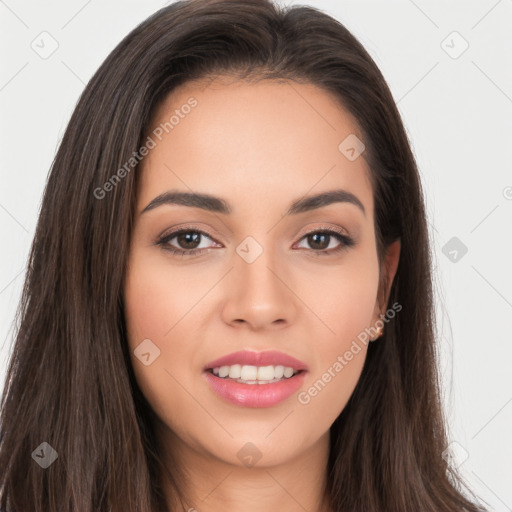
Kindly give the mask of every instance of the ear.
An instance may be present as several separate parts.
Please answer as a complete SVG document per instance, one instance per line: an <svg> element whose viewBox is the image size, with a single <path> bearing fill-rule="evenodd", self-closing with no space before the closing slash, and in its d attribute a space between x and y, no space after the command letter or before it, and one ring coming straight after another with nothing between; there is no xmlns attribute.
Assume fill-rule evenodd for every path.
<svg viewBox="0 0 512 512"><path fill-rule="evenodd" d="M375 306L374 315L374 322L380 318L380 314L384 314L384 309L388 303L390 292L396 273L400 256L401 240L397 239L389 245L385 252L383 261L381 263L381 277L379 285L379 290Z"/></svg>

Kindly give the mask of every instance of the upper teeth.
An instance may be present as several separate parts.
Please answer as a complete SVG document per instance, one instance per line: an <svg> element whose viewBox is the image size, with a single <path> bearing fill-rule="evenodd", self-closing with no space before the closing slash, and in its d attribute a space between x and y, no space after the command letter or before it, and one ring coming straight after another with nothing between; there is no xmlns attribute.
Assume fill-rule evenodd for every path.
<svg viewBox="0 0 512 512"><path fill-rule="evenodd" d="M255 366L235 364L230 366L224 366L213 368L213 373L222 378L227 378L240 379L246 381L253 381L257 380L264 381L270 381L276 379L281 379L282 377L289 378L296 372L293 368L280 365L274 366L263 366L259 367Z"/></svg>

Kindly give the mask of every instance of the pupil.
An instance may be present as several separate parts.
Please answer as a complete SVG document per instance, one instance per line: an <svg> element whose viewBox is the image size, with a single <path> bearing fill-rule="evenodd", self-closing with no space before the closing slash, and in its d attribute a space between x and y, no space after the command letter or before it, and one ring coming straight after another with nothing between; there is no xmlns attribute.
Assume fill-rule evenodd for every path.
<svg viewBox="0 0 512 512"><path fill-rule="evenodd" d="M329 244L328 241L326 244L326 240L331 236L327 234L318 233L309 236L310 240L313 239L318 239L316 238L321 237L325 240L324 241L323 243L320 243L321 247L317 247L315 248L321 249L325 249L327 248ZM312 244L314 246L315 243L318 243L318 241L317 241Z"/></svg>
<svg viewBox="0 0 512 512"><path fill-rule="evenodd" d="M178 241L180 244L184 243L186 249L187 248L195 248L195 246L190 247L190 244L194 245L199 243L199 240L200 234L196 232L186 232L188 233L183 233L179 235L178 236Z"/></svg>

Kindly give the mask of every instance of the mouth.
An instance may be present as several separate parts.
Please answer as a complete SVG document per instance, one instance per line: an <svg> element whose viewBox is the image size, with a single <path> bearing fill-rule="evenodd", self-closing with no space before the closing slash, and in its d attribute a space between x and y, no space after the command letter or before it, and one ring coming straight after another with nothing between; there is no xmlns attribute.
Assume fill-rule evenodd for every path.
<svg viewBox="0 0 512 512"><path fill-rule="evenodd" d="M203 369L203 374L210 388L218 397L232 404L244 407L271 407L287 399L302 386L309 369L305 363L285 353L273 350L261 352L242 350L222 357L207 364Z"/></svg>

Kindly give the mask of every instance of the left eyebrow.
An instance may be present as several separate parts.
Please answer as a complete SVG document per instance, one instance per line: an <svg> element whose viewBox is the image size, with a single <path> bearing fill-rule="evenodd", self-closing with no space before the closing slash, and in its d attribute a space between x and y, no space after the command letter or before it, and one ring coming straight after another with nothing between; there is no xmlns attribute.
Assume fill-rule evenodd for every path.
<svg viewBox="0 0 512 512"><path fill-rule="evenodd" d="M141 214L165 204L173 204L202 209L216 213L227 214L233 213L227 201L221 198L207 194L175 191L171 190L163 193L156 197L142 210ZM359 208L366 217L366 212L363 204L354 194L342 189L338 189L320 193L312 196L307 196L293 201L284 215L294 215L321 208L334 203L347 203L352 204Z"/></svg>

